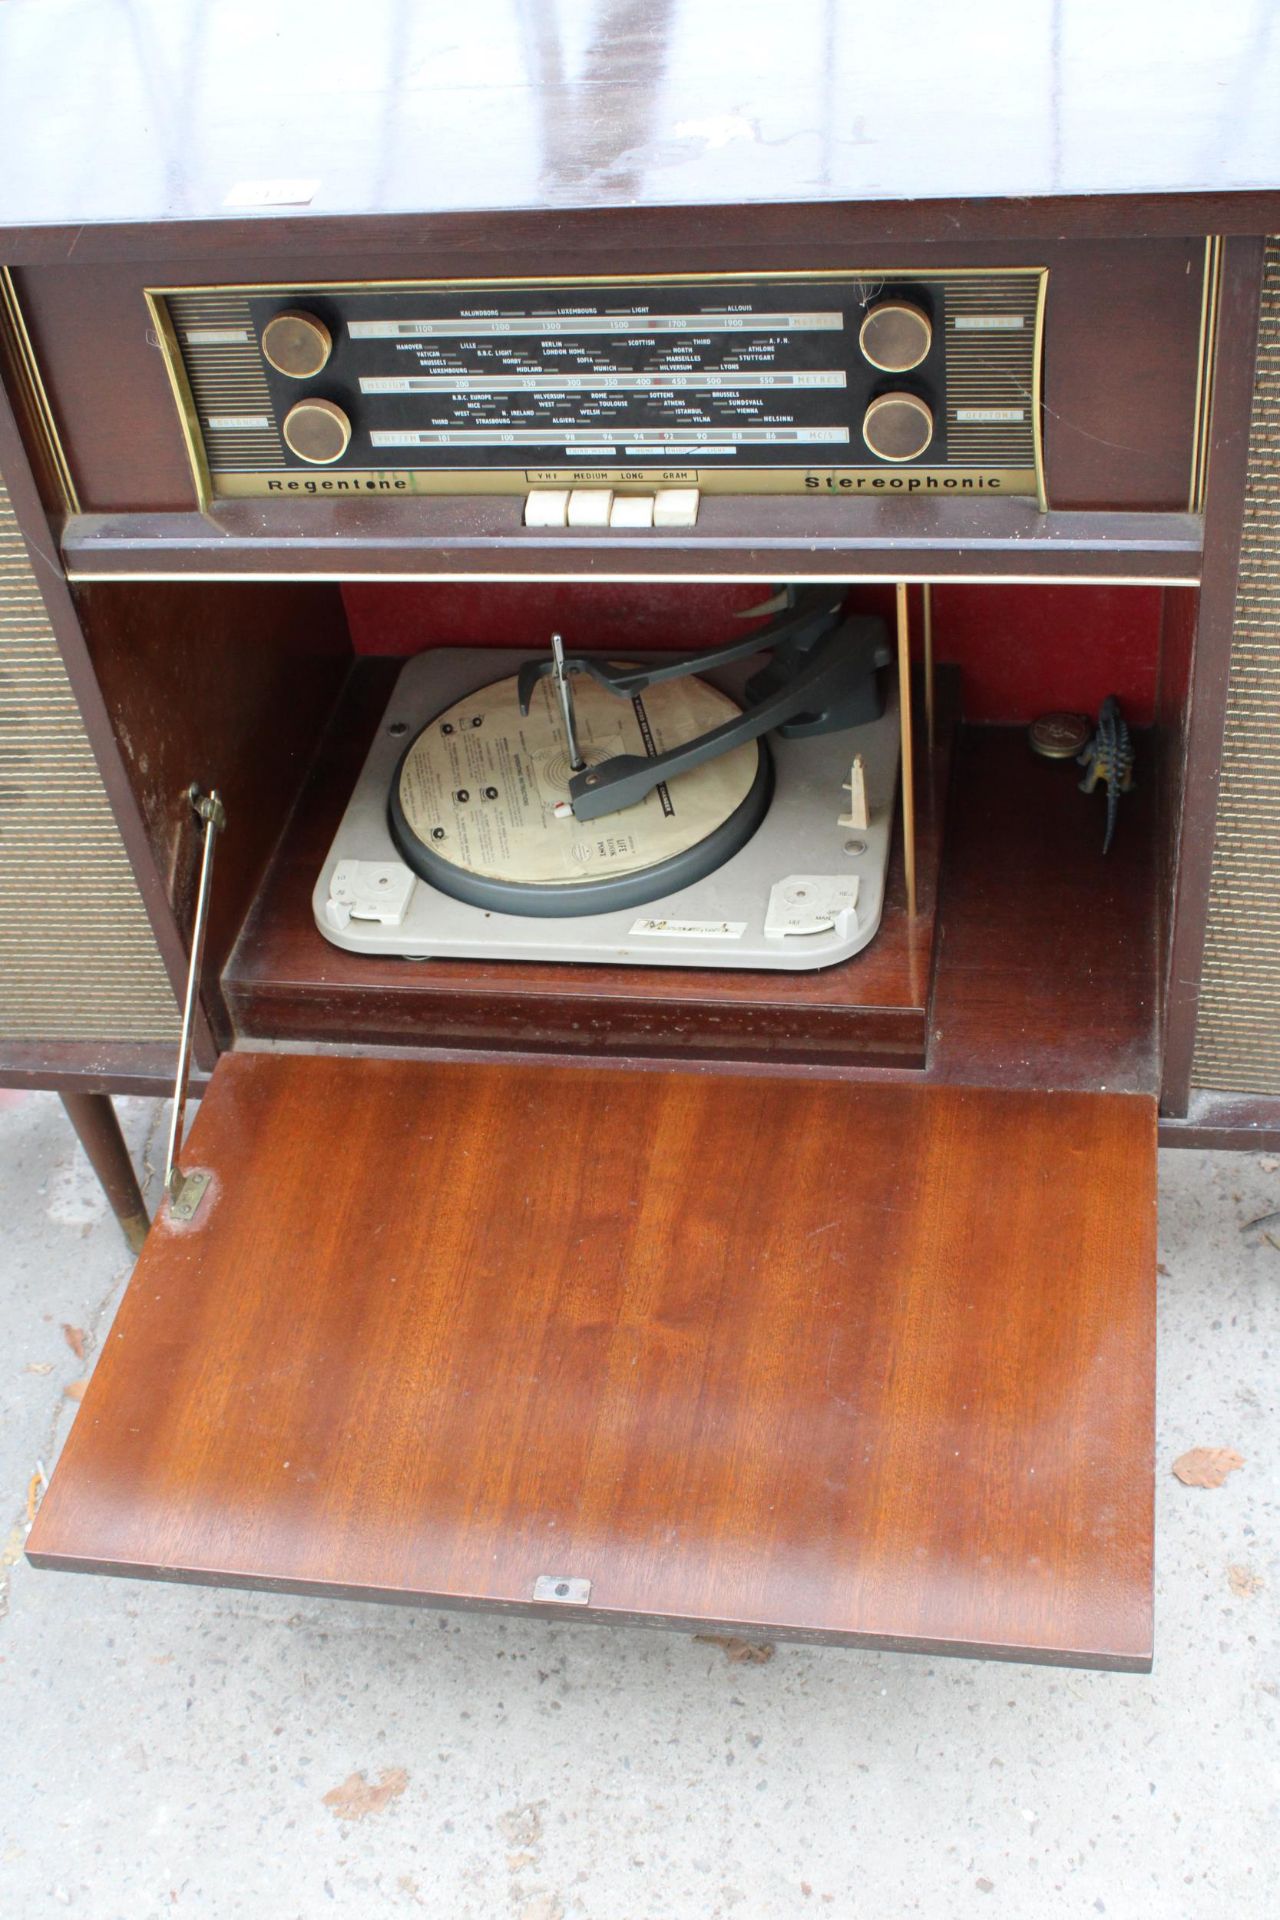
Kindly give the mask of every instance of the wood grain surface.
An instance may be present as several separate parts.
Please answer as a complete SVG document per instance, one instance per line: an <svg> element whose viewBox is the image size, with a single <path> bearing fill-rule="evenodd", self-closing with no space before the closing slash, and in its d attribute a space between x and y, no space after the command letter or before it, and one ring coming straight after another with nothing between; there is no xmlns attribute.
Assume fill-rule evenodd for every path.
<svg viewBox="0 0 1280 1920"><path fill-rule="evenodd" d="M334 586L238 584L192 590L168 583L146 583L121 590L81 589L76 605L93 668L167 894L185 939L194 919L201 832L187 794L192 783L222 796L228 824L219 837L205 948L204 995L208 1015L221 1045L230 1037L216 982L343 686L350 662L350 645L339 596Z"/></svg>
<svg viewBox="0 0 1280 1920"><path fill-rule="evenodd" d="M931 581L1012 580L1195 583L1202 565L1202 522L1188 513L1090 511L1039 513L1033 501L874 501L778 495L703 496L696 529L545 531L522 525L523 495L450 495L413 500L226 503L205 516L192 513L80 515L65 524L61 550L68 575L79 583L173 577L191 583L229 579L556 581L700 580Z"/></svg>
<svg viewBox="0 0 1280 1920"><path fill-rule="evenodd" d="M952 1083L1036 1090L1155 1092L1159 1074L1158 902L1162 841L1171 824L1161 816L1155 736L1135 729L1135 785L1120 802L1114 845L1102 856L1105 799L1081 794L1076 762L1048 762L1033 756L1021 728L965 727L959 735L942 889L929 1053L929 1075Z"/></svg>
<svg viewBox="0 0 1280 1920"><path fill-rule="evenodd" d="M591 1581L590 1602L571 1617L725 1625L867 1644L1142 1669L1150 1658L1155 1116L1153 1099L799 1083L700 1073L417 1063L243 1054L222 1060L196 1120L186 1159L214 1174L205 1208L190 1227L157 1219L29 1540L35 1564L443 1604L528 1607L540 1575Z"/></svg>
<svg viewBox="0 0 1280 1920"><path fill-rule="evenodd" d="M951 0L919 0L906 22L897 9L806 0L739 0L727 31L722 12L693 0L478 1L465 8L401 8L392 0L366 0L356 37L340 0L275 0L267 23L250 0L134 0L126 30L95 0L10 0L0 10L0 240L91 258L154 223L194 250L224 228L271 246L281 230L317 245L347 245L356 219L404 220L406 249L442 238L411 231L411 218L433 214L464 232L484 213L516 220L532 205L560 215L685 210L692 226L736 203L785 232L795 203L853 204L869 227L950 232L977 221L988 231L1142 231L1164 215L1164 232L1234 231L1203 222L1267 217L1280 188L1272 109L1280 87L1280 61L1266 0L1165 0L1117 8L1106 0L1007 10L1000 20L999 58ZM237 206L238 183L266 183L265 206ZM310 178L273 209L270 186ZM103 103L110 102L110 140L102 139Z"/></svg>
<svg viewBox="0 0 1280 1920"><path fill-rule="evenodd" d="M601 528L590 537L522 528L522 494L388 500L277 500L223 503L208 519L194 514L194 486L164 363L152 340L145 288L271 280L301 287L334 279L334 260L298 252L283 241L271 262L230 251L213 264L158 254L143 264L96 266L81 260L16 272L16 288L87 516L71 528L76 569L246 572L264 566L287 572L564 570L674 571L672 554L686 555L689 569L718 567L768 578L783 552L800 572L887 572L913 562L921 574L1096 571L1182 578L1198 559L1199 524L1186 521L1194 423L1204 259L1202 240L1075 241L1026 239L1011 258L1008 244L961 244L945 221L926 247L886 249L883 236L853 249L833 231L828 207L792 210L787 234L766 247L747 207L687 234L674 214L656 235L637 236L625 214L611 215L576 243L544 212L537 246L516 255L500 236L473 235L465 248L370 253L368 235L338 271L356 280L511 277L938 269L1048 268L1043 395L1049 519L1017 498L888 499L798 496L707 497L692 534L635 536ZM1087 509L1110 509L1112 522L1079 517ZM1164 514L1144 530L1133 510Z"/></svg>

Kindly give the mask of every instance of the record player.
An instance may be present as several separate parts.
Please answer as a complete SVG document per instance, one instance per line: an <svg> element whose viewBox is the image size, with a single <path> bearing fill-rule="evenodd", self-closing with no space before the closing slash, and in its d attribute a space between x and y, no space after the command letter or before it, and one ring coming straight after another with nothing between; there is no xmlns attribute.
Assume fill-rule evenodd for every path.
<svg viewBox="0 0 1280 1920"><path fill-rule="evenodd" d="M361 954L796 970L827 967L857 952L875 937L883 906L899 761L898 706L886 672L892 652L883 622L844 614L840 589L786 589L746 617L775 616L739 641L690 656L624 661L566 652L557 634L548 654L442 648L419 654L404 666L313 893L315 924L330 942Z"/></svg>

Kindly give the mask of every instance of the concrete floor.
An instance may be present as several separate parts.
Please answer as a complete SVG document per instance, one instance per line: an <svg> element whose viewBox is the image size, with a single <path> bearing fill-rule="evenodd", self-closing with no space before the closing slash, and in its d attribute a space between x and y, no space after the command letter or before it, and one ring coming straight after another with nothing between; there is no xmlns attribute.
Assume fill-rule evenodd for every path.
<svg viewBox="0 0 1280 1920"><path fill-rule="evenodd" d="M1280 1251L1239 1226L1280 1203L1280 1171L1264 1156L1163 1156L1156 1673L1143 1679L782 1646L767 1665L732 1664L721 1651L673 1633L564 1626L37 1573L21 1559L27 1486L38 1461L50 1467L75 1410L63 1387L89 1370L130 1270L122 1242L53 1098L3 1093L0 1097L0 1397L0 1529L5 1616L0 1622L0 1914L18 1920L68 1911L95 1920L439 1916L441 1920L890 1920L895 1916L1111 1916L1113 1920L1242 1920L1280 1913L1280 1551L1277 1536ZM1247 1460L1219 1491L1184 1489L1169 1473L1173 1458L1195 1444L1233 1445ZM386 1787L381 1808L347 1822L323 1798L355 1774ZM120 1104L135 1151L155 1162L159 1108L139 1100ZM87 1330L86 1364L68 1349L61 1322Z"/></svg>

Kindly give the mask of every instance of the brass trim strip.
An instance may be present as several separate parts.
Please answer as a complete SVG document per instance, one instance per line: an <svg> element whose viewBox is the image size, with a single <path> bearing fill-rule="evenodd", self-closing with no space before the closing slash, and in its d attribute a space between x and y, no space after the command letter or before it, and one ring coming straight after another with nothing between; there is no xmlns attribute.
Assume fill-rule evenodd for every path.
<svg viewBox="0 0 1280 1920"><path fill-rule="evenodd" d="M1043 379L1045 316L1047 301L1048 269L1042 269L1037 293L1035 334L1033 345L1032 405L1034 418L1033 435L1033 446L1038 504L1041 512L1049 511L1043 447Z"/></svg>
<svg viewBox="0 0 1280 1920"><path fill-rule="evenodd" d="M908 914L914 918L917 908L913 735L910 659L910 640L907 583L899 582L896 587L896 613L900 708L902 813Z"/></svg>
<svg viewBox="0 0 1280 1920"><path fill-rule="evenodd" d="M70 465L59 435L51 403L41 375L33 344L27 328L10 269L0 264L0 332L11 347L15 372L25 387L32 419L39 432L67 514L79 514L82 510Z"/></svg>
<svg viewBox="0 0 1280 1920"><path fill-rule="evenodd" d="M625 285L689 284L730 280L777 283L834 280L886 279L939 280L975 277L1022 276L1047 279L1049 268L1023 265L940 268L916 268L902 264L882 267L854 267L802 270L763 270L743 268L695 272L502 276L421 277L362 279L253 282L203 282L153 288L147 292L164 296L197 293L263 293L315 291L343 291L360 292L424 288Z"/></svg>
<svg viewBox="0 0 1280 1920"><path fill-rule="evenodd" d="M925 699L927 746L931 757L935 749L935 684L933 638L932 582L926 580L922 585L924 668L925 676Z"/></svg>
<svg viewBox="0 0 1280 1920"><path fill-rule="evenodd" d="M1200 326L1193 414L1193 438L1188 503L1189 511L1203 513L1207 480L1209 423L1211 418L1222 264L1223 243L1220 236L1207 236L1205 241Z"/></svg>
<svg viewBox="0 0 1280 1920"><path fill-rule="evenodd" d="M191 390L175 327L162 296L150 290L144 290L144 295L165 365L167 377L178 409L180 424L196 489L198 509L203 514L209 514L212 498L212 484L194 396Z"/></svg>

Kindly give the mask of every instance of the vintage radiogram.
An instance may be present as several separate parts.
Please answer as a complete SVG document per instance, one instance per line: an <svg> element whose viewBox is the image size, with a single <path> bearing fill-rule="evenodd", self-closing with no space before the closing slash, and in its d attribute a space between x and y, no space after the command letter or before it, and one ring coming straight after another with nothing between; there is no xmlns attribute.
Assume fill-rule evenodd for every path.
<svg viewBox="0 0 1280 1920"><path fill-rule="evenodd" d="M909 87L874 49L824 41L801 0L785 87L724 56L691 72L677 5L626 29L601 8L589 88L476 58L465 87L431 8L408 27L413 89L332 96L294 77L289 49L338 10L284 0L263 69L244 72L225 16L172 7L164 45L187 123L142 112L154 22L88 67L85 0L0 8L0 747L0 1080L61 1090L136 1239L147 1226L107 1096L178 1083L164 1201L28 1544L37 1565L768 1632L872 1645L1139 1669L1150 1661L1155 1144L1280 1141L1276 808L1280 184L1261 109L1227 125L1230 73L1252 44L1226 24L1123 89L1016 44L989 142L971 140L986 92L955 8L925 7L939 83ZM1112 1524L1097 1528L1090 1462L1106 1457Z"/></svg>

